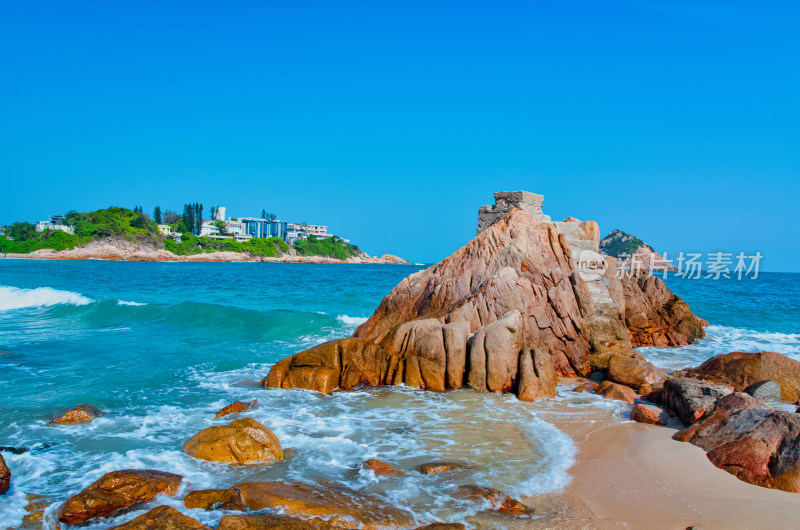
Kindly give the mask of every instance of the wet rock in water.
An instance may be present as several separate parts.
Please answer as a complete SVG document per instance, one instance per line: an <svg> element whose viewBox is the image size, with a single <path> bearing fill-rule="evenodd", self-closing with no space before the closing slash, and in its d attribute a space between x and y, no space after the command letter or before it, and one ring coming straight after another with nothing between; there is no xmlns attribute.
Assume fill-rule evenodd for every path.
<svg viewBox="0 0 800 530"><path fill-rule="evenodd" d="M74 425L90 423L95 419L103 414L101 410L90 404L82 404L60 414L49 423L52 425Z"/></svg>
<svg viewBox="0 0 800 530"><path fill-rule="evenodd" d="M646 385L652 390L652 386L660 386L667 378L666 374L650 363L633 357L627 357L620 355L614 355L609 358L608 377L610 380L633 388L639 388Z"/></svg>
<svg viewBox="0 0 800 530"><path fill-rule="evenodd" d="M770 380L756 383L745 388L745 393L763 401L780 401L782 394L779 384L775 381Z"/></svg>
<svg viewBox="0 0 800 530"><path fill-rule="evenodd" d="M245 412L257 404L257 400L253 400L248 402L241 402L237 401L228 405L222 409L215 415L214 419L217 419L223 416L235 413Z"/></svg>
<svg viewBox="0 0 800 530"><path fill-rule="evenodd" d="M731 383L738 392L755 383L771 380L777 382L781 389L782 399L789 401L797 401L800 397L800 362L775 352L761 351L763 352L735 352L718 355L706 361L699 366L688 371L687 375L700 378L718 378Z"/></svg>
<svg viewBox="0 0 800 530"><path fill-rule="evenodd" d="M255 511L279 509L286 515L308 517L314 518L311 522L315 524L321 520L329 520L331 516L338 517L345 521L355 521L357 526L380 527L403 527L412 526L413 519L408 512L385 504L384 500L335 484L321 485L287 481L244 482L229 489L236 491L240 498L239 502L245 509ZM342 528L352 528L348 525Z"/></svg>
<svg viewBox="0 0 800 530"><path fill-rule="evenodd" d="M426 463L420 464L417 468L420 473L427 475L431 475L446 472L471 469L475 467L473 464L467 462L447 461L434 461Z"/></svg>
<svg viewBox="0 0 800 530"><path fill-rule="evenodd" d="M182 479L182 475L152 470L123 470L108 473L79 493L69 498L58 510L58 521L70 524L79 524L95 518L108 516L118 511L135 505L139 503L153 501L159 493L174 496L178 491Z"/></svg>
<svg viewBox="0 0 800 530"><path fill-rule="evenodd" d="M259 514L251 515L226 515L222 517L216 530L270 530L274 529L297 530L313 530L319 527L301 519L285 515Z"/></svg>
<svg viewBox="0 0 800 530"><path fill-rule="evenodd" d="M406 474L404 472L394 469L388 464L379 460L373 459L369 459L362 463L362 468L370 470L377 476L401 476Z"/></svg>
<svg viewBox="0 0 800 530"><path fill-rule="evenodd" d="M665 425L668 423L669 417L668 413L663 409L654 405L639 403L635 404L630 413L630 419L637 422L656 425Z"/></svg>
<svg viewBox="0 0 800 530"><path fill-rule="evenodd" d="M11 479L11 472L0 453L0 495L4 494L10 489Z"/></svg>
<svg viewBox="0 0 800 530"><path fill-rule="evenodd" d="M24 499L29 502L25 507L25 511L28 512L23 518L23 523L20 528L24 530L41 530L45 510L56 500L53 496L34 494L27 494Z"/></svg>
<svg viewBox="0 0 800 530"><path fill-rule="evenodd" d="M236 511L244 511L238 492L231 489L207 489L189 492L184 499L184 505L189 509L202 509L209 510L216 509Z"/></svg>
<svg viewBox="0 0 800 530"><path fill-rule="evenodd" d="M224 426L215 426L207 428L199 432L183 445L183 452L197 459L222 462L238 465L258 463L273 463L284 459L280 442L276 436L265 426L250 418L243 418L235 420Z"/></svg>
<svg viewBox="0 0 800 530"><path fill-rule="evenodd" d="M573 392L582 393L584 392L595 393L599 386L597 382L590 380L579 384L572 389Z"/></svg>
<svg viewBox="0 0 800 530"><path fill-rule="evenodd" d="M714 465L734 475L741 480L760 486L794 492L800 492L800 417L796 413L772 409L761 401L747 394L736 392L721 398L711 412L694 424L672 437L680 441L687 441L707 451L707 456Z"/></svg>
<svg viewBox="0 0 800 530"><path fill-rule="evenodd" d="M211 530L209 527L169 506L159 506L132 520L126 523L112 527L108 530Z"/></svg>
<svg viewBox="0 0 800 530"><path fill-rule="evenodd" d="M690 425L694 423L708 411L714 407L718 400L733 392L732 388L727 385L689 378L671 378L664 383L661 395L662 402L684 423Z"/></svg>
<svg viewBox="0 0 800 530"><path fill-rule="evenodd" d="M679 297L670 291L663 280L650 274L623 275L621 279L624 297L625 321L633 347L654 346L664 347L685 345L705 336L704 326L708 323L692 314L688 305Z"/></svg>
<svg viewBox="0 0 800 530"><path fill-rule="evenodd" d="M502 492L492 488L473 485L461 485L457 489L452 496L456 498L470 500L478 502L486 502L490 505L490 509L498 512L519 514L526 513L532 513L532 510L518 500L514 499Z"/></svg>
<svg viewBox="0 0 800 530"><path fill-rule="evenodd" d="M0 446L0 452L6 452L11 453L17 455L23 454L29 450L27 448L23 448L8 446Z"/></svg>
<svg viewBox="0 0 800 530"><path fill-rule="evenodd" d="M428 525L416 528L415 530L466 530L466 526L461 523L450 523L436 522Z"/></svg>
<svg viewBox="0 0 800 530"><path fill-rule="evenodd" d="M638 397L637 393L632 389L630 387L609 381L604 381L599 385L595 391L595 393L603 396L607 398L623 401L633 404Z"/></svg>

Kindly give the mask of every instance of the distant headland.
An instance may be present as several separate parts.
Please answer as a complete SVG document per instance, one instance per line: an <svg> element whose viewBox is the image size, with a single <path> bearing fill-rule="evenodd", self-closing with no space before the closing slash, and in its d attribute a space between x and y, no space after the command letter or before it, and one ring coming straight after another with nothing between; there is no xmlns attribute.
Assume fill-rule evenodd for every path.
<svg viewBox="0 0 800 530"><path fill-rule="evenodd" d="M378 257L369 256L348 240L327 232L327 226L281 221L275 215L262 210L261 217L228 218L225 207L211 207L211 219L204 219L202 204L185 204L181 215L155 207L152 217L137 205L133 210L116 206L88 212L71 211L64 215L50 215L48 220L36 223L16 222L0 228L0 256L11 258L76 260L93 259L136 261L193 261L216 262L249 261L262 262L375 264L412 264L405 259L388 254Z"/></svg>

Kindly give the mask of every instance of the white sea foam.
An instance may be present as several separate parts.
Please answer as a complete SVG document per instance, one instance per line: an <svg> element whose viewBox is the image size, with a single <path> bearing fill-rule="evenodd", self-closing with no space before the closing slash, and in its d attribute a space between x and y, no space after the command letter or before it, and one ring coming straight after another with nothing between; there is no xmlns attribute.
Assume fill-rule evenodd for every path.
<svg viewBox="0 0 800 530"><path fill-rule="evenodd" d="M796 360L800 360L800 334L788 334L772 332L763 332L741 328L713 325L706 328L706 337L689 345L675 348L642 347L637 350L649 361L661 367L675 369L696 366L715 355L737 351L753 352L762 351L774 351L785 355Z"/></svg>
<svg viewBox="0 0 800 530"><path fill-rule="evenodd" d="M0 310L9 310L26 308L45 307L49 307L54 305L65 304L81 306L91 303L92 299L75 292L59 290L48 287L41 287L32 289L28 289L5 286L0 286Z"/></svg>
<svg viewBox="0 0 800 530"><path fill-rule="evenodd" d="M346 325L351 326L356 326L360 325L368 320L366 317L355 317L349 316L345 314L341 314L336 317L338 321L339 321Z"/></svg>
<svg viewBox="0 0 800 530"><path fill-rule="evenodd" d="M117 304L121 306L145 306L149 304L145 303L144 303L132 301L119 300L118 299Z"/></svg>

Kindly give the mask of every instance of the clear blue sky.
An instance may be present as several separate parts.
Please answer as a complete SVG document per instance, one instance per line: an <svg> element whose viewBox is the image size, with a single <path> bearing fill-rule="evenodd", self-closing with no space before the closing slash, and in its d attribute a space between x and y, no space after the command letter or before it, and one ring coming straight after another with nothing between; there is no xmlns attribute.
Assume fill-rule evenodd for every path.
<svg viewBox="0 0 800 530"><path fill-rule="evenodd" d="M451 253L474 235L478 206L492 201L492 191L522 189L544 194L547 214L598 220L604 233L616 227L642 237L660 251L762 251L764 270L800 271L797 220L800 176L800 1L635 0L532 2L334 2L16 1L0 2L0 223L43 220L48 214L118 205L180 209L186 201L225 206L233 217L273 210L282 219L325 224L372 254L391 253L430 263Z"/></svg>

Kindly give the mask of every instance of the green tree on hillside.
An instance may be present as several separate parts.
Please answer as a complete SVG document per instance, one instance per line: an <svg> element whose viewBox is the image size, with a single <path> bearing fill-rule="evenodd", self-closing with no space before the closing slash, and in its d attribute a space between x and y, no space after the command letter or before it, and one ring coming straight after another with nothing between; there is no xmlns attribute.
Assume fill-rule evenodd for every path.
<svg viewBox="0 0 800 530"><path fill-rule="evenodd" d="M162 215L161 211L160 206L156 206L154 210L154 215L153 217L156 223L161 224L162 224Z"/></svg>

